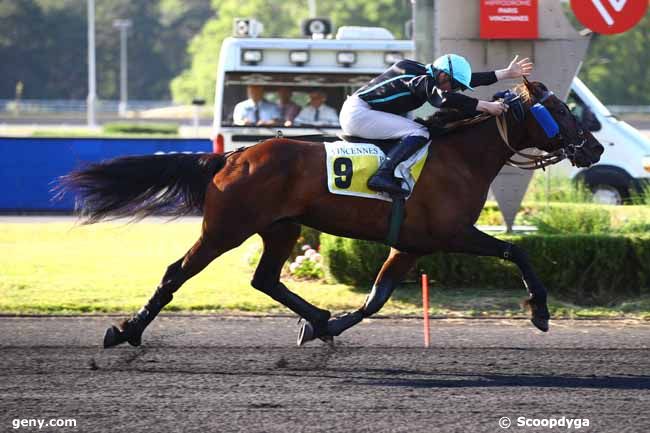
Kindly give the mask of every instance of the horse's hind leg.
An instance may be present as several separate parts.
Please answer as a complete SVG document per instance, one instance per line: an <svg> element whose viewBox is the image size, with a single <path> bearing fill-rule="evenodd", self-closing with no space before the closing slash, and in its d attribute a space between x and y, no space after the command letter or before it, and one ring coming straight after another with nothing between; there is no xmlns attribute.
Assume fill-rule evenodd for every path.
<svg viewBox="0 0 650 433"><path fill-rule="evenodd" d="M168 267L162 279L153 295L149 300L131 319L122 321L119 326L112 326L106 332L104 338L104 347L108 348L126 342L134 346L140 346L142 333L164 307L171 302L174 293L189 279L201 271L219 255L238 245L237 241L227 244L222 241L217 243L204 234L183 257L172 264Z"/></svg>
<svg viewBox="0 0 650 433"><path fill-rule="evenodd" d="M389 256L383 265L376 279L371 292L368 296L363 306L358 310L330 320L327 325L327 333L331 336L337 336L346 330L359 323L365 318L377 313L389 299L395 289L415 263L419 256L412 254L401 252L395 249L391 249ZM309 324L305 324L302 329L307 328L308 332L302 331L297 344L301 345L313 339L310 334L309 329Z"/></svg>
<svg viewBox="0 0 650 433"><path fill-rule="evenodd" d="M324 335L328 320L331 316L329 311L318 308L291 291L280 281L280 274L283 265L288 258L300 234L300 225L284 219L275 223L259 233L263 239L264 251L255 272L251 285L285 306L313 325L317 334Z"/></svg>

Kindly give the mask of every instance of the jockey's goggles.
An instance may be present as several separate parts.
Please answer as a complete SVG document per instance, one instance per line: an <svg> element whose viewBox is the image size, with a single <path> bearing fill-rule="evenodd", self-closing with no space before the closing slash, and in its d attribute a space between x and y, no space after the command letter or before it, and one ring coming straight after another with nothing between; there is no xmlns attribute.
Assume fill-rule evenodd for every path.
<svg viewBox="0 0 650 433"><path fill-rule="evenodd" d="M452 58L451 60L451 55L447 55L448 66L449 70L449 75L451 82L451 87L452 91L459 91L457 90L463 91L467 90L467 86L464 85L458 81L454 78L453 65Z"/></svg>

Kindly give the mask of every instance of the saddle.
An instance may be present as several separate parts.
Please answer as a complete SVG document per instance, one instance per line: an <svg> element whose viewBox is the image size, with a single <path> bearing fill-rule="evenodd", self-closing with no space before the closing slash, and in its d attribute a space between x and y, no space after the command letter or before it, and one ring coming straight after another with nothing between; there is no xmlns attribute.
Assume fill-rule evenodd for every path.
<svg viewBox="0 0 650 433"><path fill-rule="evenodd" d="M401 140L399 139L371 139L355 136L344 134L339 134L338 137L342 140L351 143L369 143L374 145L378 147L385 153L386 153Z"/></svg>

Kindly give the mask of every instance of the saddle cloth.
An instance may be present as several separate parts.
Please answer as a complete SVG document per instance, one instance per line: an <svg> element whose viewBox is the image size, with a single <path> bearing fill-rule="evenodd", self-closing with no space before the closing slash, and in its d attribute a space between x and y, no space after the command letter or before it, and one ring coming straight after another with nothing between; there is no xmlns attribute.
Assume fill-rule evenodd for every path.
<svg viewBox="0 0 650 433"><path fill-rule="evenodd" d="M326 167L329 192L335 194L378 199L388 201L393 201L388 194L370 190L367 186L367 180L377 171L386 154L377 146L369 143L352 143L344 141L325 142L326 154ZM395 176L403 181L402 185L413 191L415 184L421 173L428 154L430 142L408 159L399 164L395 171Z"/></svg>

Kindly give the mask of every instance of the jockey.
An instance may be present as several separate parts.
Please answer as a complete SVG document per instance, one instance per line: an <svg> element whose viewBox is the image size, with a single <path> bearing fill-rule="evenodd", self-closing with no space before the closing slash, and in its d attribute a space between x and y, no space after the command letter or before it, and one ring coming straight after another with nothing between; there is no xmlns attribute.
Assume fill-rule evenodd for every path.
<svg viewBox="0 0 650 433"><path fill-rule="evenodd" d="M479 86L492 84L501 79L522 77L531 73L533 65L526 59L517 62L517 55L507 68L490 72L472 73L470 64L464 57L454 54L448 54L440 57L431 64L425 65L415 61L406 59L398 62L346 99L340 113L340 124L345 134L372 139L402 139L399 143L389 151L377 172L368 180L368 187L373 190L393 194L406 195L410 192L401 188L401 181L394 177L395 166L407 159L428 142L429 133L426 127L405 116L410 112L428 102L435 107L459 109L469 117L478 110L496 116L507 110L507 105L501 102L491 102L476 99L456 92Z"/></svg>

